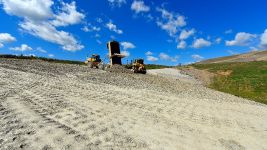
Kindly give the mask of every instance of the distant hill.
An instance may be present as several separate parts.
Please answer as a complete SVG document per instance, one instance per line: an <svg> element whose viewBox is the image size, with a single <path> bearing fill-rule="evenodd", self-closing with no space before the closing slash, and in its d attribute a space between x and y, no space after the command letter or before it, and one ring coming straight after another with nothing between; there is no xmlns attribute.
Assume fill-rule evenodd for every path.
<svg viewBox="0 0 267 150"><path fill-rule="evenodd" d="M196 63L199 64L203 64L216 63L233 62L244 62L261 61L267 61L267 50L263 50L265 51L256 51L248 53L237 55L230 56L217 58L213 59L206 60Z"/></svg>

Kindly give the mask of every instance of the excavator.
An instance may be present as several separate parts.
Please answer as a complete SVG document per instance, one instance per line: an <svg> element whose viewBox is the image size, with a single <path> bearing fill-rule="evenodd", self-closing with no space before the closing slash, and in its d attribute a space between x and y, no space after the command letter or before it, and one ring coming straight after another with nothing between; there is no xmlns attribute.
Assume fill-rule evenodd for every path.
<svg viewBox="0 0 267 150"><path fill-rule="evenodd" d="M100 56L96 54L93 54L92 56L85 61L85 65L86 63L90 68L94 68L94 67L98 69L100 64L102 61L100 58Z"/></svg>
<svg viewBox="0 0 267 150"><path fill-rule="evenodd" d="M146 70L144 63L144 59L135 59L132 64L132 71L135 73L139 73L146 74L147 73Z"/></svg>

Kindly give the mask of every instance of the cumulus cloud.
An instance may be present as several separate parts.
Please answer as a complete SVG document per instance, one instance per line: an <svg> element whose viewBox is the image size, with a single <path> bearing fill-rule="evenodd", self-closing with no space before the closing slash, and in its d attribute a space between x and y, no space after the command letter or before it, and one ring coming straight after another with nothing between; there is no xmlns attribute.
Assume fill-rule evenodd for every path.
<svg viewBox="0 0 267 150"><path fill-rule="evenodd" d="M267 28L264 33L261 35L260 42L260 46L263 48L267 48Z"/></svg>
<svg viewBox="0 0 267 150"><path fill-rule="evenodd" d="M211 45L211 42L202 38L200 38L195 40L194 41L192 47L195 48L196 48L199 49L197 48L207 47Z"/></svg>
<svg viewBox="0 0 267 150"><path fill-rule="evenodd" d="M110 21L110 22L107 23L106 26L109 30L117 33L118 34L123 34L123 31L122 30L117 28L117 26Z"/></svg>
<svg viewBox="0 0 267 150"><path fill-rule="evenodd" d="M120 7L124 4L126 4L126 0L108 0L108 2L109 2L111 6L116 7L114 6L119 7Z"/></svg>
<svg viewBox="0 0 267 150"><path fill-rule="evenodd" d="M150 51L148 51L144 54L148 56L152 55L154 54Z"/></svg>
<svg viewBox="0 0 267 150"><path fill-rule="evenodd" d="M182 30L179 37L180 40L185 40L189 38L190 36L194 35L196 31L194 30L196 29L192 29L188 31L186 30Z"/></svg>
<svg viewBox="0 0 267 150"><path fill-rule="evenodd" d="M90 24L87 25L80 29L85 32L92 32L93 31L98 32L102 29L99 27L97 27Z"/></svg>
<svg viewBox="0 0 267 150"><path fill-rule="evenodd" d="M176 61L180 58L179 57L177 54L175 57L172 57L165 53L160 53L159 56L160 59L163 60L167 61L178 62Z"/></svg>
<svg viewBox="0 0 267 150"><path fill-rule="evenodd" d="M185 49L187 47L187 43L184 41L180 41L177 46L178 49Z"/></svg>
<svg viewBox="0 0 267 150"><path fill-rule="evenodd" d="M75 38L69 33L64 31L60 31L58 30L52 25L46 22L41 22L39 23L27 21L20 24L21 28L26 32L40 38L53 43L61 45L63 49L69 51L73 51L80 50L84 48L84 46L79 44Z"/></svg>
<svg viewBox="0 0 267 150"><path fill-rule="evenodd" d="M2 5L3 3L3 8L7 14L12 15L13 15L28 19L29 20L35 20L35 21L47 19L51 18L53 15L53 13L51 7L54 3L52 0L1 0Z"/></svg>
<svg viewBox="0 0 267 150"><path fill-rule="evenodd" d="M54 54L48 54L48 57L53 58L54 56Z"/></svg>
<svg viewBox="0 0 267 150"><path fill-rule="evenodd" d="M204 59L204 57L200 55L196 54L190 56L192 57L192 58L197 61L200 61Z"/></svg>
<svg viewBox="0 0 267 150"><path fill-rule="evenodd" d="M0 33L0 43L7 43L16 41L16 38L11 35L8 33Z"/></svg>
<svg viewBox="0 0 267 150"><path fill-rule="evenodd" d="M160 60L156 57L152 56L147 56L147 60L151 62L154 62Z"/></svg>
<svg viewBox="0 0 267 150"><path fill-rule="evenodd" d="M173 13L170 12L165 9L159 8L157 8L157 12L158 10L161 14L161 18L159 20L158 18L157 25L162 29L169 33L170 36L174 36L178 32L180 28L186 26L186 24L185 17L181 15Z"/></svg>
<svg viewBox="0 0 267 150"><path fill-rule="evenodd" d="M31 47L26 44L22 44L20 47L16 47L10 48L10 50L17 51L21 51L22 52L26 51L30 51L33 49Z"/></svg>
<svg viewBox="0 0 267 150"><path fill-rule="evenodd" d="M169 60L171 57L168 55L164 53L160 53L159 57L161 58L159 59L165 60Z"/></svg>
<svg viewBox="0 0 267 150"><path fill-rule="evenodd" d="M242 32L238 33L237 33L234 40L228 41L226 41L226 45L229 46L246 46L250 45L257 36L254 34L253 34Z"/></svg>
<svg viewBox="0 0 267 150"><path fill-rule="evenodd" d="M38 48L36 50L42 53L47 53L47 51L40 47L36 47Z"/></svg>
<svg viewBox="0 0 267 150"><path fill-rule="evenodd" d="M126 50L135 48L135 45L133 43L129 42L121 42L121 46L123 47L123 50Z"/></svg>
<svg viewBox="0 0 267 150"><path fill-rule="evenodd" d="M7 43L13 42L16 41L16 38L11 35L8 33L0 33L0 48L4 47L4 44Z"/></svg>
<svg viewBox="0 0 267 150"><path fill-rule="evenodd" d="M126 57L129 57L130 56L130 52L126 50L124 50L120 53Z"/></svg>
<svg viewBox="0 0 267 150"><path fill-rule="evenodd" d="M52 43L58 44L62 46L62 49L69 51L75 51L80 50L85 47L77 41L72 34L64 31L58 30L56 26L65 26L79 23L86 16L76 10L76 4L77 3L73 2L69 4L67 3L61 2L62 7L53 7L54 2L51 0L1 0L2 5L3 3L3 8L7 14L14 15L23 18L23 21L19 25L21 29L25 32ZM53 8L60 13L55 14L52 9Z"/></svg>
<svg viewBox="0 0 267 150"><path fill-rule="evenodd" d="M146 5L145 5L144 1L134 0L131 6L131 9L136 13L146 12L150 11L150 7Z"/></svg>
<svg viewBox="0 0 267 150"><path fill-rule="evenodd" d="M136 47L135 46L133 43L129 42L121 42L121 47L122 45L123 51L120 53L126 56L127 57L131 56L130 55L130 51L129 53L128 49L132 49Z"/></svg>
<svg viewBox="0 0 267 150"><path fill-rule="evenodd" d="M52 21L52 24L55 26L66 26L80 23L85 17L85 15L77 11L76 4L76 2L74 1L69 4L62 1L62 5L61 12L59 14L55 15L55 20Z"/></svg>
<svg viewBox="0 0 267 150"><path fill-rule="evenodd" d="M221 38L218 38L215 40L217 44L220 44L222 40Z"/></svg>

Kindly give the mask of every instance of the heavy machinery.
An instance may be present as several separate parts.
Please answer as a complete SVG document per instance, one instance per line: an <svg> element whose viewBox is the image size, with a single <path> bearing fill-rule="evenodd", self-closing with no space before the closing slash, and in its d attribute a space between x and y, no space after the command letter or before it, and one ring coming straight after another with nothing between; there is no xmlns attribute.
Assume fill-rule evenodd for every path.
<svg viewBox="0 0 267 150"><path fill-rule="evenodd" d="M119 42L115 41L111 41L107 43L107 47L109 51L110 66L112 67L112 66L116 64L117 65L122 65L122 58L126 57L124 56L126 55L121 54L120 50L120 46Z"/></svg>
<svg viewBox="0 0 267 150"><path fill-rule="evenodd" d="M139 73L146 74L146 69L144 63L144 59L135 59L132 64L132 71L135 73Z"/></svg>
<svg viewBox="0 0 267 150"><path fill-rule="evenodd" d="M93 67L98 68L100 67L100 63L103 61L100 59L100 56L96 54L93 54L92 56L85 61L85 65L86 63L89 67L90 65L90 68L95 68Z"/></svg>

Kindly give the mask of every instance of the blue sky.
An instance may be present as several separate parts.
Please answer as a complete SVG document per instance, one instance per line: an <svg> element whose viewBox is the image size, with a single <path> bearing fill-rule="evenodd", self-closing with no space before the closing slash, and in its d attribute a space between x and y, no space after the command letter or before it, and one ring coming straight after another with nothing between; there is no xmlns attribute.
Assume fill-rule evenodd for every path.
<svg viewBox="0 0 267 150"><path fill-rule="evenodd" d="M261 0L177 0L173 1L167 0L99 0L95 1L91 0L54 0L0 0L0 15L2 22L0 25L0 54L18 54L42 56L61 59L78 60L84 61L87 55L94 53L98 53L105 59L108 51L106 47L106 43L111 40L115 40L120 41L122 52L129 57L124 58L124 62L136 58L144 58L147 63L174 65L181 63L185 64L211 58L267 49L267 0Z"/></svg>

